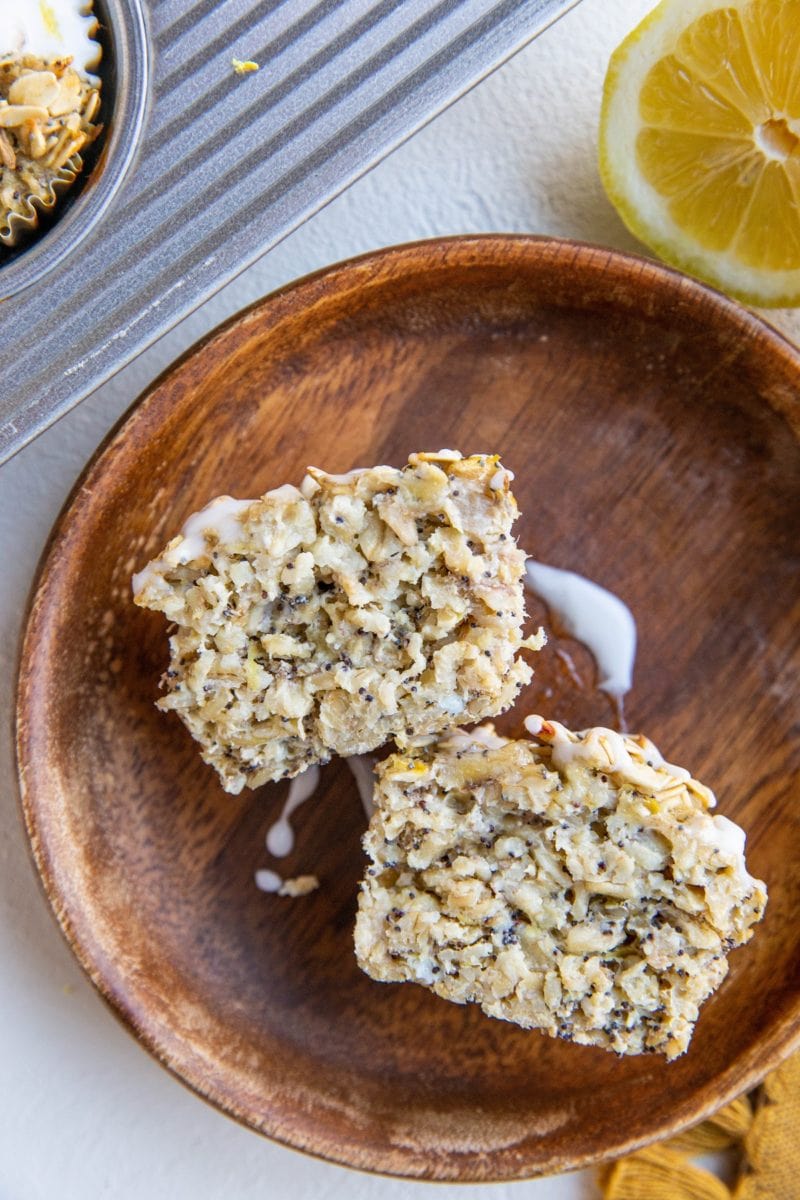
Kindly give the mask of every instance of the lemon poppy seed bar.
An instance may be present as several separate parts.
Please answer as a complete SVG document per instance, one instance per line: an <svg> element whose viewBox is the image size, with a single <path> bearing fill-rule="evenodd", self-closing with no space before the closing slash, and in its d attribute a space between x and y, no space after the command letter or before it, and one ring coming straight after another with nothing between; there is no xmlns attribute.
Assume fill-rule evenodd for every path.
<svg viewBox="0 0 800 1200"><path fill-rule="evenodd" d="M743 861L744 833L726 818L709 814L714 795L682 770L665 763L650 741L599 729L573 734L557 723L528 718L534 740L506 741L495 736L491 727L451 734L411 754L397 753L377 767L376 809L364 841L371 863L362 886L355 935L358 964L377 981L417 981L451 1002L477 1002L487 1014L573 1041L627 1054L660 1051L670 1060L686 1050L702 1002L726 976L728 950L747 941L767 902L764 885L748 875Z"/></svg>
<svg viewBox="0 0 800 1200"><path fill-rule="evenodd" d="M459 721L476 721L508 708L532 671L518 655L521 647L538 648L539 640L522 638L524 556L510 532L518 510L509 488L510 475L494 456L442 452L413 454L403 469L381 466L337 476L310 467L300 487L283 486L252 502L222 497L191 518L160 556L133 579L136 604L163 612L175 626L160 708L177 712L230 792L295 775L312 764L369 751L391 739L405 740L435 733Z"/></svg>

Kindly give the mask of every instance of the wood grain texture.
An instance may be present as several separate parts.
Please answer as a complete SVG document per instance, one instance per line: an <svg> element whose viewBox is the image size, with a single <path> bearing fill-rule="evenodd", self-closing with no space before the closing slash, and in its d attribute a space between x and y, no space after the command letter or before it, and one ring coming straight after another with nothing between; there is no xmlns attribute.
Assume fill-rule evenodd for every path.
<svg viewBox="0 0 800 1200"><path fill-rule="evenodd" d="M742 309L687 279L649 262L568 243L520 237L460 238L384 251L311 277L260 303L202 343L164 375L99 449L58 521L35 588L21 659L18 707L18 754L24 815L47 894L69 942L100 991L141 1041L182 1080L232 1116L286 1144L356 1167L430 1179L509 1179L574 1167L621 1152L701 1118L757 1079L800 1041L800 815L797 742L800 359L784 340ZM718 792L721 810L747 827L751 868L771 889L766 919L749 946L733 954L730 978L703 1010L691 1051L670 1066L654 1058L619 1060L601 1050L559 1043L448 1004L416 986L374 984L355 967L352 936L364 820L352 779L342 762L325 767L320 793L296 815L297 844L284 872L317 871L321 890L295 902L258 893L252 873L271 864L262 840L286 793L285 783L237 798L225 795L176 719L156 712L157 681L167 658L163 619L132 606L129 579L193 511L219 492L248 497L300 476L309 463L337 472L446 446L469 452L498 451L515 472L522 545L545 562L578 570L620 594L637 616L641 644L627 719ZM531 709L579 726L613 719L585 650L555 637L542 656L534 683L500 728L516 733ZM573 655L580 687L557 650Z"/></svg>

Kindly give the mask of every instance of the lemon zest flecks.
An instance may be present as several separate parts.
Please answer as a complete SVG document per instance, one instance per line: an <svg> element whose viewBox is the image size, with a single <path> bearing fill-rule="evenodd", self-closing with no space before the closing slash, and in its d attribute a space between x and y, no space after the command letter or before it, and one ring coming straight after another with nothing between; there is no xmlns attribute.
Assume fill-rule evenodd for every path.
<svg viewBox="0 0 800 1200"><path fill-rule="evenodd" d="M60 38L61 34L57 18L53 7L45 0L39 0L39 5L42 21L49 34L56 38Z"/></svg>
<svg viewBox="0 0 800 1200"><path fill-rule="evenodd" d="M233 69L237 75L245 75L259 70L259 64L251 60L240 60L235 57L232 61Z"/></svg>

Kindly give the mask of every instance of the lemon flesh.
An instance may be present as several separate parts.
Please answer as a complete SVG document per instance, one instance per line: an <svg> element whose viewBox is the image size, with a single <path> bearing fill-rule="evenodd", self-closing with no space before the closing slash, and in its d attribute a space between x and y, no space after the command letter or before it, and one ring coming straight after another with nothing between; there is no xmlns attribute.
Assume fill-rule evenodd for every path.
<svg viewBox="0 0 800 1200"><path fill-rule="evenodd" d="M800 0L735 0L721 8L718 0L664 0L612 55L605 83L600 136L600 172L607 193L631 231L662 257L748 303L771 306L800 304Z"/></svg>

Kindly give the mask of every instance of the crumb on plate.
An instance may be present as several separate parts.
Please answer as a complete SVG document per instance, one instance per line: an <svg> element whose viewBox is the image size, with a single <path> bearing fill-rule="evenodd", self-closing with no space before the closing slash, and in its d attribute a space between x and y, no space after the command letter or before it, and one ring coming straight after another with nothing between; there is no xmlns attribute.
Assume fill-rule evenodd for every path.
<svg viewBox="0 0 800 1200"><path fill-rule="evenodd" d="M241 76L251 73L256 72L260 69L259 64L251 60L241 60L237 58L232 58L232 66L235 73Z"/></svg>

